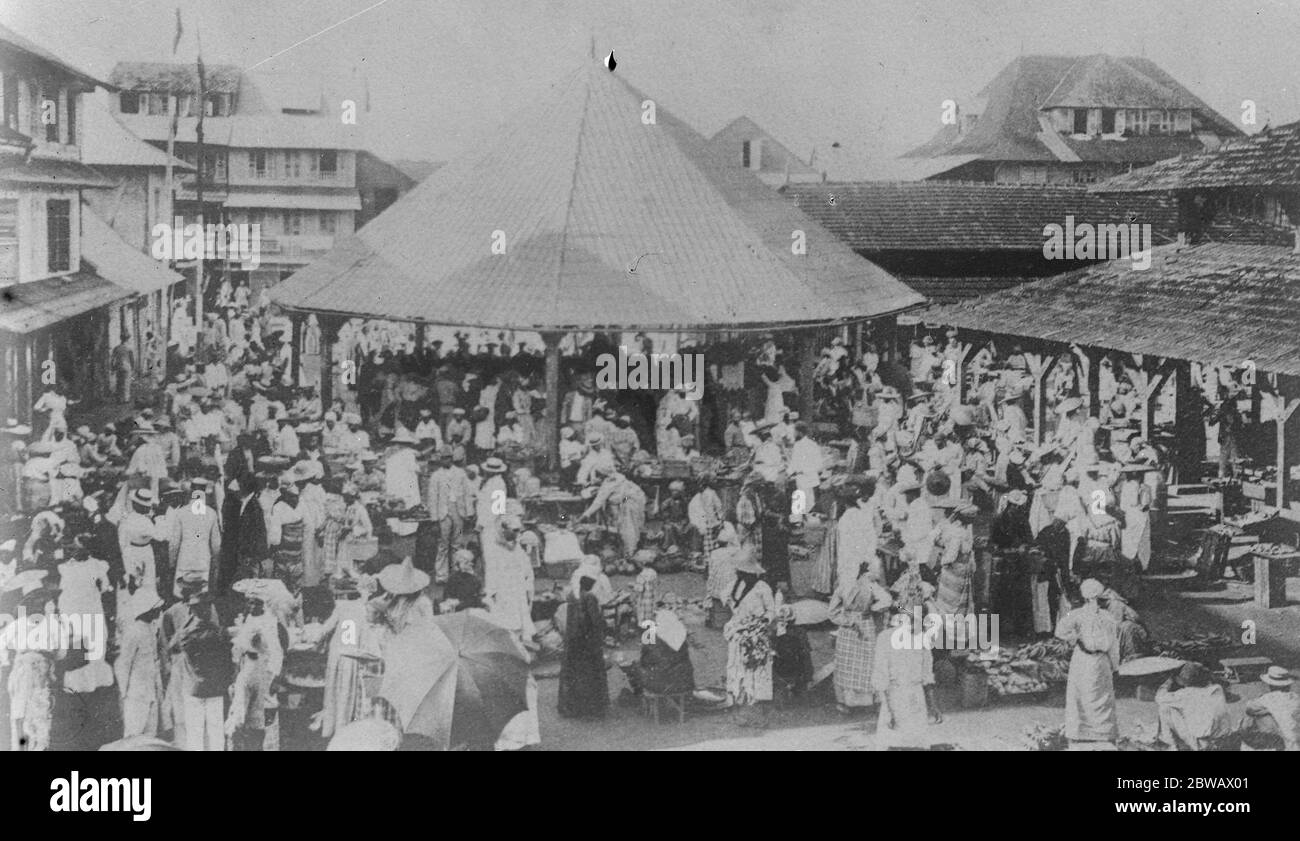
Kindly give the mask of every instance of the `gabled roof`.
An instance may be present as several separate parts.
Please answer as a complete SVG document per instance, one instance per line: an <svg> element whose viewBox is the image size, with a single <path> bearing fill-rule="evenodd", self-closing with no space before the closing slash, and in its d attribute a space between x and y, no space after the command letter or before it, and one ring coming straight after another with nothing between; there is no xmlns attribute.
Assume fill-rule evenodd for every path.
<svg viewBox="0 0 1300 841"><path fill-rule="evenodd" d="M1240 136L1241 131L1151 61L1135 57L1029 55L1012 60L977 96L987 103L972 128L961 134L956 126L944 126L931 140L907 153L906 157L932 157L938 155L975 154L986 160L1051 161L1063 159L1041 140L1040 110L1077 101L1090 107L1111 107L1108 103L1125 101L1127 107L1191 108L1202 122L1221 135ZM1203 148L1194 135L1077 141L1064 138L1072 153L1083 161L1153 161ZM1148 95L1156 98L1148 104L1127 99ZM1100 101L1083 101L1094 94Z"/></svg>
<svg viewBox="0 0 1300 841"><path fill-rule="evenodd" d="M1300 281L1300 257L1289 248L1211 243L1191 248L1164 246L1153 249L1150 269L1138 271L1128 259L1115 260L997 292L967 302L928 310L924 318L958 327L1236 367L1250 360L1262 371L1300 376Z"/></svg>
<svg viewBox="0 0 1300 841"><path fill-rule="evenodd" d="M197 66L193 63L155 62L118 62L113 69L110 77L112 84L126 90L168 91L174 93L197 93L199 89ZM205 87L208 93L234 93L238 91L242 72L241 68L235 65L204 63Z"/></svg>
<svg viewBox="0 0 1300 841"><path fill-rule="evenodd" d="M1065 225L1067 216L1073 216L1076 224L1151 224L1156 243L1177 233L1177 204L1164 197L1131 197L1115 200L1091 194L1082 187L1056 187L932 181L925 182L790 184L781 191L795 204L857 251L1043 251L1045 224Z"/></svg>
<svg viewBox="0 0 1300 841"><path fill-rule="evenodd" d="M1232 141L1214 151L1169 160L1113 178L1092 186L1092 190L1099 193L1148 192L1216 188L1300 188L1300 122L1265 129L1253 136Z"/></svg>
<svg viewBox="0 0 1300 841"><path fill-rule="evenodd" d="M163 263L132 247L87 205L83 202L81 248L83 262L87 262L99 276L133 293L148 293L167 288L184 279L182 275L167 268Z"/></svg>
<svg viewBox="0 0 1300 841"><path fill-rule="evenodd" d="M788 170L791 175L817 175L817 170L812 167L750 118L742 115L736 118L713 135L708 142L721 148L727 144L753 138L762 139L764 152L760 163L765 163L768 159L768 151L775 150L780 154L783 165L788 166Z"/></svg>
<svg viewBox="0 0 1300 841"><path fill-rule="evenodd" d="M108 84L75 67L42 47L7 27L0 25L0 56L9 53L16 53L37 61L52 65L58 70L76 79L89 87L109 87Z"/></svg>
<svg viewBox="0 0 1300 841"><path fill-rule="evenodd" d="M879 267L863 259L749 172L731 165L699 134L659 106L654 124L642 123L642 94L594 61L553 87L554 93L424 180L356 234L273 289L272 300L291 309L441 324L516 329L715 329L787 323L826 323L881 315L917 305L922 299ZM801 232L807 255L792 254ZM505 254L493 254L493 242L505 244Z"/></svg>
<svg viewBox="0 0 1300 841"><path fill-rule="evenodd" d="M167 166L169 155L146 142L128 129L98 101L88 97L83 102L82 115L83 127L80 146L82 162L89 165L150 167L162 169ZM177 172L195 171L195 167L173 156L170 161Z"/></svg>

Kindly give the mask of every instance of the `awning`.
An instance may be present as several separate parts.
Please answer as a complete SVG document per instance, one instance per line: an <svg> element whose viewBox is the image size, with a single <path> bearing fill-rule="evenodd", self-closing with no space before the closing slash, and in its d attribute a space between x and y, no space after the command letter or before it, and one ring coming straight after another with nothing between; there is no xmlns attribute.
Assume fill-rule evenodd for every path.
<svg viewBox="0 0 1300 841"><path fill-rule="evenodd" d="M165 264L132 247L117 234L108 223L101 219L83 203L81 248L83 259L91 264L96 274L133 293L147 294L167 288L184 279L182 275L166 268Z"/></svg>
<svg viewBox="0 0 1300 841"><path fill-rule="evenodd" d="M348 211L357 211L361 209L360 195L356 192L331 194L311 193L257 193L230 191L224 203L227 208L305 209Z"/></svg>
<svg viewBox="0 0 1300 841"><path fill-rule="evenodd" d="M1261 371L1300 376L1300 257L1291 248L1210 243L1191 248L1165 246L1153 249L1150 268L1136 269L1129 259L1114 260L920 313L925 320L967 329L1235 367L1251 363Z"/></svg>
<svg viewBox="0 0 1300 841"><path fill-rule="evenodd" d="M79 187L115 187L115 182L105 177L92 168L77 161L34 157L24 161L20 155L0 157L0 183L6 182Z"/></svg>
<svg viewBox="0 0 1300 841"><path fill-rule="evenodd" d="M0 331L16 334L26 334L52 325L100 307L133 297L135 293L111 282L90 271L84 269L74 274L13 285L0 290Z"/></svg>

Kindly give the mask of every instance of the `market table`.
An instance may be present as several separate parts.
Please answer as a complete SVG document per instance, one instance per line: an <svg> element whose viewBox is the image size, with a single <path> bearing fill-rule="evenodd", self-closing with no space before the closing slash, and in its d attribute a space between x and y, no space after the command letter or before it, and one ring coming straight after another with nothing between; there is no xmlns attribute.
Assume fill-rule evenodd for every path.
<svg viewBox="0 0 1300 841"><path fill-rule="evenodd" d="M1286 578L1291 562L1300 558L1300 551L1291 551L1266 554L1264 548L1267 544L1257 544L1250 554L1254 557L1254 599L1256 606L1263 608L1283 607L1287 605L1286 592Z"/></svg>

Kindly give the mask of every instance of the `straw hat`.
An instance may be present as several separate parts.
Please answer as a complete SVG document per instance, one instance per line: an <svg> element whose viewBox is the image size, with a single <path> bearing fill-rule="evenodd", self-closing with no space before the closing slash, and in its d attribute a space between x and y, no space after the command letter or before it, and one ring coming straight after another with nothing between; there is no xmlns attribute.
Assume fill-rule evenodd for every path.
<svg viewBox="0 0 1300 841"><path fill-rule="evenodd" d="M901 395L897 388L893 386L885 386L877 393L877 398L883 400L901 400Z"/></svg>
<svg viewBox="0 0 1300 841"><path fill-rule="evenodd" d="M1289 687L1293 685L1294 679L1288 670L1280 666L1273 665L1268 667L1267 671L1260 677L1261 681L1268 685L1278 687Z"/></svg>
<svg viewBox="0 0 1300 841"><path fill-rule="evenodd" d="M152 491L147 488L140 488L133 492L131 496L131 500L134 504L145 507L151 507L155 504L156 500Z"/></svg>
<svg viewBox="0 0 1300 841"><path fill-rule="evenodd" d="M744 573L760 575L764 573L763 567L755 560L752 549L742 555L736 562L734 568L737 573Z"/></svg>
<svg viewBox="0 0 1300 841"><path fill-rule="evenodd" d="M1072 396L1064 399L1058 404L1055 411L1059 414L1064 415L1077 410L1083 406L1083 402L1081 398L1076 396Z"/></svg>
<svg viewBox="0 0 1300 841"><path fill-rule="evenodd" d="M765 432L770 432L777 424L773 421L769 421L765 420L756 424L753 429L753 433L757 434Z"/></svg>
<svg viewBox="0 0 1300 841"><path fill-rule="evenodd" d="M417 593L425 589L430 583L429 575L415 568L410 557L406 557L401 563L390 564L380 571L377 577L380 584L384 590L394 595L407 595Z"/></svg>
<svg viewBox="0 0 1300 841"><path fill-rule="evenodd" d="M419 441L415 437L413 433L404 426L400 426L390 441L391 444L405 444L418 445Z"/></svg>
<svg viewBox="0 0 1300 841"><path fill-rule="evenodd" d="M483 462L482 467L483 472L490 474L504 474L507 470L507 466L503 460L495 456L489 458Z"/></svg>

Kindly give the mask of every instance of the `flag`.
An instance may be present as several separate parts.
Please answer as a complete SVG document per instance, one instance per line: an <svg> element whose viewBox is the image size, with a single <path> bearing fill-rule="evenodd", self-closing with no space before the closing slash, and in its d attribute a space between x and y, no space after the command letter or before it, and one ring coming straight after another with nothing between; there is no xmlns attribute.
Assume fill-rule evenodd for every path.
<svg viewBox="0 0 1300 841"><path fill-rule="evenodd" d="M178 6L176 9L176 29L173 44L173 53L176 54L183 32L183 28L181 14L181 10Z"/></svg>

